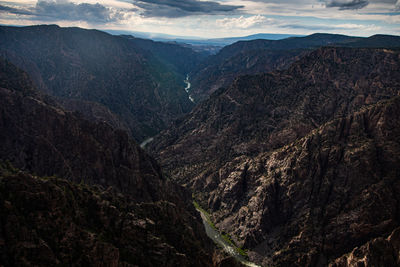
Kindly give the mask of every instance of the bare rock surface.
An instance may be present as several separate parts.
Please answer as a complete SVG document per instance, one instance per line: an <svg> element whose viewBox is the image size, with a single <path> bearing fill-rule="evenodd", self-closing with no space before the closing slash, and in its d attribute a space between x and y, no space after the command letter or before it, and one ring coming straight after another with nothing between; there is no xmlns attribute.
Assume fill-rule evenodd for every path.
<svg viewBox="0 0 400 267"><path fill-rule="evenodd" d="M155 160L149 156L123 130L115 130L105 123L91 123L74 113L65 111L52 99L37 92L25 73L5 60L0 60L0 226L0 266L52 266L61 265L84 266L212 266L215 248L206 235L200 216L192 204L191 193L164 176Z"/></svg>
<svg viewBox="0 0 400 267"><path fill-rule="evenodd" d="M249 249L250 259L264 265L283 266L323 266L371 240L379 237L386 238L399 224L399 209L400 123L398 118L400 103L398 96L400 88L400 55L398 51L383 49L321 48L293 64L288 70L261 75L240 77L228 88L219 90L173 127L162 133L150 144L150 148L161 164L178 182L192 189L197 200L211 212L217 227L228 233L237 244Z"/></svg>

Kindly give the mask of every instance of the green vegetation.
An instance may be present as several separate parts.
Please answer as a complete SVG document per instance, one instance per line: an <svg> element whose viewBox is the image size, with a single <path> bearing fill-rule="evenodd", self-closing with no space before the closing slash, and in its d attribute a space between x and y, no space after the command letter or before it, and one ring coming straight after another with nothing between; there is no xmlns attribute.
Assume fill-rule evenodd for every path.
<svg viewBox="0 0 400 267"><path fill-rule="evenodd" d="M246 258L248 257L247 253L247 249L243 249L242 247L238 247L232 239L230 235L228 233L224 232L220 233L222 238L224 239L226 243L230 245L231 247L235 248L240 255ZM197 210L198 210L203 213L203 214L206 218L207 223L214 229L219 232L218 228L215 225L212 221L209 213L205 210L194 200L193 199L193 204Z"/></svg>
<svg viewBox="0 0 400 267"><path fill-rule="evenodd" d="M221 235L224 240L229 244L232 246L236 246L235 245L229 234L225 233L227 232L222 232Z"/></svg>
<svg viewBox="0 0 400 267"><path fill-rule="evenodd" d="M246 258L248 258L248 253L247 255L248 249L243 249L243 247L238 247L236 248L240 255Z"/></svg>
<svg viewBox="0 0 400 267"><path fill-rule="evenodd" d="M218 230L212 221L210 217L210 214L205 210L194 200L193 199L193 204L197 210L198 210L203 213L206 218L207 222L213 229Z"/></svg>
<svg viewBox="0 0 400 267"><path fill-rule="evenodd" d="M18 172L18 169L14 168L14 167L7 159L6 161L0 160L0 174L4 175L8 175L15 174Z"/></svg>
<svg viewBox="0 0 400 267"><path fill-rule="evenodd" d="M224 240L233 247L235 248L240 255L247 258L248 257L247 252L248 250L246 249L241 248L243 247L238 247L232 239L230 235L228 233L224 232L222 232L221 235Z"/></svg>

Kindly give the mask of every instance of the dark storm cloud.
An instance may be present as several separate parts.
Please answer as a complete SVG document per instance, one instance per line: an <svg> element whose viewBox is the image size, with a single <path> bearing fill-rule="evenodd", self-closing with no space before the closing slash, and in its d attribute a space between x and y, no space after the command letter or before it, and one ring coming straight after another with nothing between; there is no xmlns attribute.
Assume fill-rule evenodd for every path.
<svg viewBox="0 0 400 267"><path fill-rule="evenodd" d="M18 15L28 15L32 16L32 19L45 20L55 20L84 21L102 23L116 21L122 18L123 15L119 12L114 12L110 9L100 4L93 4L83 3L79 4L63 1L38 1L35 7L27 9L9 7L4 5L0 6L0 12L6 12Z"/></svg>
<svg viewBox="0 0 400 267"><path fill-rule="evenodd" d="M204 14L211 15L234 12L236 10L244 6L224 5L217 2L208 1L188 0L184 1L180 0L133 0L134 5L135 5L143 10L141 14L147 17L167 17L171 18L182 17L193 15L197 15Z"/></svg>
<svg viewBox="0 0 400 267"><path fill-rule="evenodd" d="M367 0L330 0L332 1L328 1L326 4L327 7L337 7L341 10L352 10L359 9L363 8L369 4L369 1Z"/></svg>
<svg viewBox="0 0 400 267"><path fill-rule="evenodd" d="M6 6L0 5L0 12L6 12L21 15L32 15L32 12L28 10L20 8L14 8Z"/></svg>
<svg viewBox="0 0 400 267"><path fill-rule="evenodd" d="M400 6L399 1L397 0L315 0L315 3L320 3L324 4L328 8L337 8L340 10L354 10L361 9L365 7L369 4L382 4L393 5L395 8ZM271 3L280 4L287 4L295 6L299 6L309 4L313 2L309 0L248 0L255 2ZM280 7L275 7L278 8Z"/></svg>
<svg viewBox="0 0 400 267"><path fill-rule="evenodd" d="M40 1L37 4L35 9L37 13L48 17L55 18L62 20L70 20L74 21L79 20L84 20L92 22L107 22L116 20L119 17L112 14L110 9L98 3L94 4L83 3L79 4L75 4L70 2L63 3Z"/></svg>

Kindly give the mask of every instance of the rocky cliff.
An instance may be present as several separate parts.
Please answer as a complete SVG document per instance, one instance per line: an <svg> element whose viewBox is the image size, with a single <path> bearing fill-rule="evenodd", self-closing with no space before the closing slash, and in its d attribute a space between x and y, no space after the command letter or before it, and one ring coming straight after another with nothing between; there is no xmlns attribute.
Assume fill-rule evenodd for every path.
<svg viewBox="0 0 400 267"><path fill-rule="evenodd" d="M210 99L199 105L187 116L176 122L175 126L165 131L151 143L149 149L153 151L165 168L170 171L185 184L195 185L195 177L201 177L205 179L231 159L241 155L256 155L261 152L278 148L306 135L313 129L330 120L356 111L363 106L375 103L382 99L387 99L398 94L400 79L398 75L400 68L399 52L390 50L378 49L322 48L303 58L284 71L254 76L242 76L229 87L218 91L212 95Z"/></svg>
<svg viewBox="0 0 400 267"><path fill-rule="evenodd" d="M400 263L397 257L387 259L396 264L385 265L379 253L391 255L398 253L394 244L400 242L398 234L394 233L388 242L384 240L400 225L399 204L400 182L399 178L400 154L400 122L396 117L400 109L400 98L390 100L353 114L345 118L335 120L313 131L305 137L280 149L253 157L238 157L219 169L219 187L210 194L209 203L218 227L229 233L240 244L251 249L250 257L264 265L283 266L295 265L300 266L324 266L335 261L347 267L346 259L357 256L359 260L363 258L359 252L369 255L368 266L375 266L373 262L384 264L379 266L394 266ZM353 254L337 260L343 254ZM352 260L350 265L357 261Z"/></svg>
<svg viewBox="0 0 400 267"><path fill-rule="evenodd" d="M209 208L218 227L230 234L232 239L250 250L249 254L252 259L260 263L281 266L327 265L343 255L375 238L386 238L399 224L398 209L399 123L397 116L400 103L397 97L400 87L400 56L398 51L385 49L321 48L296 62L286 70L262 75L240 77L228 88L218 90L206 101L198 106L187 116L155 139L150 148L163 165L178 182L191 188L202 205Z"/></svg>
<svg viewBox="0 0 400 267"><path fill-rule="evenodd" d="M207 243L206 237L196 233L203 231L195 222L196 217L189 217L174 204L165 200L145 203L135 203L128 197L113 190L79 184L75 184L59 178L40 178L21 172L10 171L3 168L0 173L0 226L0 263L5 266L57 266L61 265L86 266L212 266L210 247L202 247Z"/></svg>
<svg viewBox="0 0 400 267"><path fill-rule="evenodd" d="M29 74L34 82L35 86L43 92L62 99L64 107L88 113L83 113L90 119L109 122L112 126L118 126L129 131L134 138L139 142L148 137L154 135L164 128L174 119L190 111L193 105L184 90L183 75L171 69L167 59L162 60L150 51L142 49L140 44L122 37L110 35L100 31L75 28L62 28L52 25L26 27L0 27L0 54ZM180 46L171 44L165 47L157 47L157 52L162 54L164 49L182 49Z"/></svg>
<svg viewBox="0 0 400 267"><path fill-rule="evenodd" d="M165 177L157 163L150 157L123 131L114 129L104 123L90 123L76 114L63 110L53 99L36 92L26 73L4 60L0 60L0 159L2 163L0 174L0 229L0 265L64 265L147 266L164 265L211 266L214 247L206 235L199 215L193 207L190 193ZM49 176L57 176L62 178L45 178Z"/></svg>

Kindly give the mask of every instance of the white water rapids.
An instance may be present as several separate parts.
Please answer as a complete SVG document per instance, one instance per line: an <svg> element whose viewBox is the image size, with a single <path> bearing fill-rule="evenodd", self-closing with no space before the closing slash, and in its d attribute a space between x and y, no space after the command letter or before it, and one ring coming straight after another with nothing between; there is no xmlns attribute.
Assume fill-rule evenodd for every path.
<svg viewBox="0 0 400 267"><path fill-rule="evenodd" d="M191 84L189 80L189 74L187 74L186 79L185 78L184 82L186 85L185 90L187 93L190 101L194 103L194 100L190 95L189 91L191 87Z"/></svg>

